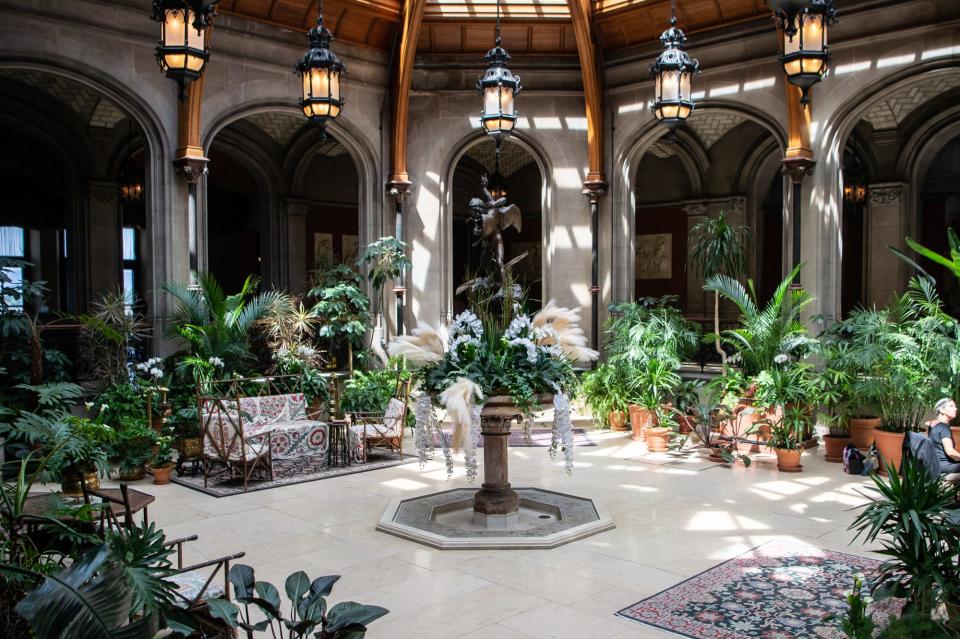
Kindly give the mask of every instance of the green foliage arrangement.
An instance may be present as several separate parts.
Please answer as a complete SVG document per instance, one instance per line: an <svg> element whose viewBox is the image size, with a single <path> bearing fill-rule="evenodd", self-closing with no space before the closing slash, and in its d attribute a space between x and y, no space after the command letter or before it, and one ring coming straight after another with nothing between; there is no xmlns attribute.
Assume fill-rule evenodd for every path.
<svg viewBox="0 0 960 639"><path fill-rule="evenodd" d="M886 559L880 566L873 593L878 599L893 597L906 599L904 613L919 615L928 619L938 604L952 598L960 581L960 568L957 563L957 549L960 545L960 529L950 521L948 512L954 497L951 489L943 485L938 477L930 477L924 467L912 457L905 457L899 474L889 466L887 479L872 474L874 500L865 506L850 526L857 534L855 540L863 536L866 542L879 541Z"/></svg>
<svg viewBox="0 0 960 639"><path fill-rule="evenodd" d="M590 410L596 423L609 426L609 416L610 412L619 413L626 413L632 400L633 384L626 369L606 362L600 364L594 369L583 374L581 378L579 391L582 395L586 405Z"/></svg>
<svg viewBox="0 0 960 639"><path fill-rule="evenodd" d="M243 371L254 359L251 352L250 339L256 323L279 298L279 293L272 291L257 293L258 280L253 275L247 278L240 292L227 296L212 274L200 273L195 275L198 284L196 288L184 283L168 282L162 288L173 297L176 303L171 318L172 333L184 339L189 347L178 365L181 372L190 371L196 381L208 381L215 373L220 375Z"/></svg>
<svg viewBox="0 0 960 639"><path fill-rule="evenodd" d="M226 622L230 627L242 629L252 639L254 632L263 632L269 629L272 636L281 639L301 639L312 636L318 639L363 639L367 625L389 613L385 608L345 601L329 607L326 599L341 576L326 576L311 580L305 572L299 571L288 576L285 582L285 591L290 603L289 612L285 613L278 589L269 582L256 580L253 567L242 564L232 566L228 578L234 588L237 605L230 601L215 599L208 602L211 615ZM250 607L261 612L266 617L262 621L254 622Z"/></svg>
<svg viewBox="0 0 960 639"><path fill-rule="evenodd" d="M876 626L873 616L867 613L867 608L874 599L863 593L864 585L864 576L858 573L854 578L853 588L844 594L849 608L846 614L838 618L841 629L849 639L873 639Z"/></svg>
<svg viewBox="0 0 960 639"><path fill-rule="evenodd" d="M716 293L736 305L741 315L739 328L722 332L723 341L735 348L744 373L751 377L791 361L800 361L809 353L815 344L815 340L808 336L806 327L801 320L801 313L814 299L803 289L790 288L803 266L798 265L780 284L767 304L761 308L753 282L749 280L747 287L729 276L721 274L710 277L704 286L705 290Z"/></svg>
<svg viewBox="0 0 960 639"><path fill-rule="evenodd" d="M112 384L128 377L128 355L131 348L137 345L149 335L148 325L140 313L127 313L128 299L123 288L117 287L103 294L92 303L92 312L88 314L69 315L70 319L79 322L86 330L86 356L96 377L107 381Z"/></svg>
<svg viewBox="0 0 960 639"><path fill-rule="evenodd" d="M355 349L362 349L365 336L370 324L371 319L369 299L356 282L342 281L333 286L321 289L315 288L310 291L310 295L318 299L312 311L320 318L319 336L328 340L335 345L345 345L347 349L347 361L349 372L353 373Z"/></svg>
<svg viewBox="0 0 960 639"><path fill-rule="evenodd" d="M394 396L399 376L410 373L398 371L395 367L382 370L355 371L353 377L346 380L341 398L340 408L343 413L382 413L390 399Z"/></svg>

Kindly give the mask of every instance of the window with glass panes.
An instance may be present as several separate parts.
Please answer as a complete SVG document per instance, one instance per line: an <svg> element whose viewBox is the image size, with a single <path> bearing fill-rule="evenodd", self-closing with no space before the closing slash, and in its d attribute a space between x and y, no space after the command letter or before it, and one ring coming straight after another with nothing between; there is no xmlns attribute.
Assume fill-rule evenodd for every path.
<svg viewBox="0 0 960 639"><path fill-rule="evenodd" d="M25 261L26 257L26 242L25 231L24 227L8 226L0 226L0 261L14 260ZM18 265L3 265L3 288L9 290L22 290L24 271L23 267ZM21 295L10 295L4 294L4 304L11 310L23 310L23 300Z"/></svg>
<svg viewBox="0 0 960 639"><path fill-rule="evenodd" d="M136 227L123 227L122 232L122 283L125 296L125 309L128 314L132 314L138 297L139 274L137 241L139 236Z"/></svg>

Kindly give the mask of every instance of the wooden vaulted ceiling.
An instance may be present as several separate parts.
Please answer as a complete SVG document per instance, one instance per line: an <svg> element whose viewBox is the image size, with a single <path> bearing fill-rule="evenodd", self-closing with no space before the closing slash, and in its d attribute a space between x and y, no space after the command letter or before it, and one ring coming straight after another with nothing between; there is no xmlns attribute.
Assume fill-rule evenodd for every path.
<svg viewBox="0 0 960 639"><path fill-rule="evenodd" d="M426 0L417 47L417 53L483 53L492 46L497 0ZM567 0L501 0L503 45L514 55L576 53L576 40ZM591 0L597 36L603 49L612 50L655 41L670 22L671 0ZM324 0L324 20L337 39L359 45L384 50L391 49L401 22L402 0ZM771 13L765 0L676 0L679 25L689 33L703 31L756 18ZM220 11L297 30L308 30L317 20L318 0L219 0Z"/></svg>

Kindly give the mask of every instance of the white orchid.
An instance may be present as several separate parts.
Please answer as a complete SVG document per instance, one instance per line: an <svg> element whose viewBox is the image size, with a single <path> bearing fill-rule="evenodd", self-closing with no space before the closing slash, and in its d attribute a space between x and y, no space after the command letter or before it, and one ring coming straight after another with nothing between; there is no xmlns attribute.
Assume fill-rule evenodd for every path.
<svg viewBox="0 0 960 639"><path fill-rule="evenodd" d="M213 356L208 359L208 363L212 365L217 368L223 368L225 365L222 359L218 357Z"/></svg>
<svg viewBox="0 0 960 639"><path fill-rule="evenodd" d="M150 370L150 372L151 376L157 379L163 378L164 372L161 368L155 367Z"/></svg>

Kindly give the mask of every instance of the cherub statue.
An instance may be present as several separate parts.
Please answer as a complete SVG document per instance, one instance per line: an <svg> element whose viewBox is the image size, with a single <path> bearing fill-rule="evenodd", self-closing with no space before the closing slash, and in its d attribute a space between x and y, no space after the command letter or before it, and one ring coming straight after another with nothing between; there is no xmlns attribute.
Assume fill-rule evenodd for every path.
<svg viewBox="0 0 960 639"><path fill-rule="evenodd" d="M481 237L491 255L491 259L499 273L501 283L506 282L506 270L504 264L504 245L501 231L513 226L519 233L522 229L522 217L519 207L513 204L507 204L506 198L494 199L488 188L488 178L484 173L481 177L481 184L486 201L479 198L472 198L469 203L471 210L471 218L474 222L474 233Z"/></svg>

